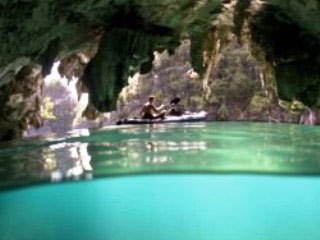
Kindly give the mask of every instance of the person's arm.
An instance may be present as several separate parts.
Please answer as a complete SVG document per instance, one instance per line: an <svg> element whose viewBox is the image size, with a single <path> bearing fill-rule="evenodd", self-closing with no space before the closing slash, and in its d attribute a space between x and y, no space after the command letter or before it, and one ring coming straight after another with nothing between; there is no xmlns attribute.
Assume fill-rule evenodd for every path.
<svg viewBox="0 0 320 240"><path fill-rule="evenodd" d="M139 115L142 116L145 111L145 106L144 104L140 111Z"/></svg>
<svg viewBox="0 0 320 240"><path fill-rule="evenodd" d="M158 112L162 111L165 107L165 105L161 104L163 105L161 105L157 108Z"/></svg>
<svg viewBox="0 0 320 240"><path fill-rule="evenodd" d="M156 113L160 113L160 111L153 105L151 105L151 109Z"/></svg>

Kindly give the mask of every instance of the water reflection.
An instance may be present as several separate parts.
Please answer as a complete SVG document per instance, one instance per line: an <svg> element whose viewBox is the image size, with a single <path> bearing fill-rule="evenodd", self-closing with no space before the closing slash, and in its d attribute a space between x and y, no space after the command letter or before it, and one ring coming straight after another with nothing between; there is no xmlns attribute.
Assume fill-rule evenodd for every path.
<svg viewBox="0 0 320 240"><path fill-rule="evenodd" d="M12 185L23 185L32 182L41 182L46 181L57 182L67 180L92 179L92 174L91 157L88 152L88 143L76 142L61 142L52 144L48 143L38 144L34 143L29 144L23 142L18 144L14 144L8 149L2 149L0 152L0 188Z"/></svg>
<svg viewBox="0 0 320 240"><path fill-rule="evenodd" d="M185 141L181 142L167 141L169 142L163 141L147 141L143 142L135 141L128 141L123 149L123 151L127 153L127 159L137 159L148 164L165 164L174 163L174 156L169 152L177 152L181 151L187 154L188 151L201 151L206 150L206 142L189 142Z"/></svg>
<svg viewBox="0 0 320 240"><path fill-rule="evenodd" d="M87 179L92 177L92 168L90 164L91 158L87 151L88 143L84 143L78 142L68 143L64 142L49 146L43 153L44 159L44 171L50 175L51 180L55 182L60 181L64 179L79 179L83 177Z"/></svg>
<svg viewBox="0 0 320 240"><path fill-rule="evenodd" d="M120 174L182 171L201 172L252 172L286 174L320 174L320 128L303 125L240 123L195 123L193 124L174 124L149 126L127 126L115 127L97 131L91 133L87 130L78 130L69 135L62 138L49 138L0 144L0 187L27 184L31 182L55 182L70 180L88 179Z"/></svg>
<svg viewBox="0 0 320 240"><path fill-rule="evenodd" d="M177 154L185 154L193 152L193 153L206 150L206 141L195 142L197 141L166 141L162 140L156 141L151 134L147 137L142 133L142 137L138 135L131 139L111 142L107 143L108 142L99 143L101 142L90 142L89 151L96 156L92 164L94 169L94 174L99 175L105 173L113 173L137 171L158 170L165 166L171 167L176 165L180 161ZM131 135L135 131L130 131Z"/></svg>

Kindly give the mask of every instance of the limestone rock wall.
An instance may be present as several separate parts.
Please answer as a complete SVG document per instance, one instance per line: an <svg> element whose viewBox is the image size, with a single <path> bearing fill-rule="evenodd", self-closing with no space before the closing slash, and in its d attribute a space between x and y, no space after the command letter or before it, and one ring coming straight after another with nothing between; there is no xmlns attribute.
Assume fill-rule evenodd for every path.
<svg viewBox="0 0 320 240"><path fill-rule="evenodd" d="M319 78L319 39L316 33L320 30L319 20L316 16L320 13L319 1L311 1L305 5L300 1L275 1L247 0L243 1L231 0L225 1L222 11L214 23L212 31L207 38L205 61L208 67L204 78L206 97L209 109L213 107L214 119L233 120L248 120L286 122L299 123L301 116L307 112L311 116L319 115L319 89L320 85ZM319 119L313 118L312 124L320 123ZM232 91L235 87L238 91Z"/></svg>

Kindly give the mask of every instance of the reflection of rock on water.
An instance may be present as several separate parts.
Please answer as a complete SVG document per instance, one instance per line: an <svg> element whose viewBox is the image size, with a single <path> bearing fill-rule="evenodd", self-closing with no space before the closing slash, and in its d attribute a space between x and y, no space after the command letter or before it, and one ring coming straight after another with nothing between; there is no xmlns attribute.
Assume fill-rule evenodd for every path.
<svg viewBox="0 0 320 240"><path fill-rule="evenodd" d="M316 124L316 120L317 121L315 112L313 112L310 108L306 107L304 111L302 112L299 123L301 124L314 125Z"/></svg>
<svg viewBox="0 0 320 240"><path fill-rule="evenodd" d="M125 163L128 165L140 165L145 163L150 164L174 164L174 157L172 157L172 153L176 152L180 152L184 151L185 152L189 151L196 152L201 152L207 150L207 143L203 141L194 142L190 141L177 142L171 141L150 141L144 142L128 141L125 145L122 150L126 153L131 162Z"/></svg>
<svg viewBox="0 0 320 240"><path fill-rule="evenodd" d="M92 167L90 163L91 157L88 153L87 149L88 147L88 143L79 143L81 142L67 143L64 142L49 146L51 147L44 153L45 163L45 168L46 172L50 175L52 181L56 182L65 179L69 179L92 178Z"/></svg>

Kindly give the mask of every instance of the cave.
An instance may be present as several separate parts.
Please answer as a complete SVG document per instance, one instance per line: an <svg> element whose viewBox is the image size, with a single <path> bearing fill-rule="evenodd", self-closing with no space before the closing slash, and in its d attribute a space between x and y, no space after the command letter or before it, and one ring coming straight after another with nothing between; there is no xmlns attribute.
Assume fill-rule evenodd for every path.
<svg viewBox="0 0 320 240"><path fill-rule="evenodd" d="M138 74L146 86L154 83L153 79L164 76L154 65L156 52L162 56L164 65L170 64L178 69L166 77L167 81L181 89L186 85L192 86L195 90L188 93L188 106L193 110L205 109L210 112L211 120L241 120L268 121L269 117L286 122L297 122L304 108L308 108L317 114L320 102L319 97L320 86L319 67L320 44L318 23L319 3L315 0L303 4L297 0L287 3L278 0L224 1L152 1L100 1L90 2L84 0L65 3L36 1L17 1L1 3L1 27L0 92L1 107L0 114L0 139L6 140L21 137L24 130L30 126L39 127L42 123L40 113L39 101L44 77L48 75L55 62L60 61L59 73L70 80L74 76L79 78L78 92L88 92L89 104L82 116L92 120L97 119L100 113L109 113L118 109L119 105L125 105L120 93L127 91L128 79L133 79ZM238 84L251 86L251 90L242 90L242 94L250 96L234 107L228 91L222 90L226 96L221 96L208 88L216 86L216 79L226 78L226 73L221 75L222 69L235 64L238 57L245 59L243 63L251 72L247 77L242 76L243 82ZM188 79L181 71L195 71L198 77ZM246 54L237 53L223 64L230 51L234 53L242 50ZM297 105L301 106L291 117L292 109ZM179 54L185 55L184 59L179 65ZM137 96L130 96L127 100L137 101ZM256 83L245 84L248 78L254 81ZM179 79L179 83L171 82L173 78ZM159 96L170 97L160 91ZM183 43L188 47L181 51ZM260 80L263 86L257 88ZM233 84L238 81L228 81ZM135 109L140 103L135 103Z"/></svg>

